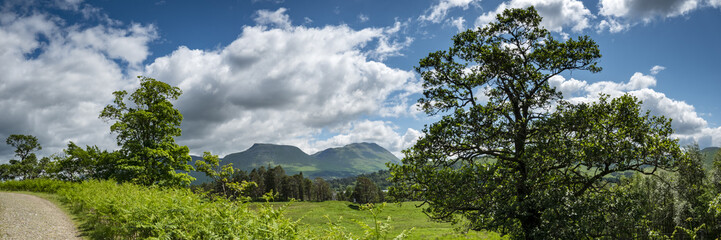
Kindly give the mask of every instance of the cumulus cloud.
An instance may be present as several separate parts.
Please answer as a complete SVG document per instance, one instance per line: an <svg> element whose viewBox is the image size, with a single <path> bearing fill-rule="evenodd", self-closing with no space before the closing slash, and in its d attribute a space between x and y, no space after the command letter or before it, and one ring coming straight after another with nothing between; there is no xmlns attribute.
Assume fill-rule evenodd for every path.
<svg viewBox="0 0 721 240"><path fill-rule="evenodd" d="M495 11L488 12L483 14L476 19L476 26L481 27L495 20L497 15L502 13L505 9L518 8L525 8L533 6L543 18L541 25L551 31L562 33L569 28L576 33L590 27L590 21L595 16L585 7L581 1L577 0L512 0L500 4Z"/></svg>
<svg viewBox="0 0 721 240"><path fill-rule="evenodd" d="M288 15L284 13L288 10L284 8L280 8L277 10L272 12L267 10L260 10L256 12L257 16L254 19L257 24L262 25L272 25L276 26L280 28L291 28L291 21Z"/></svg>
<svg viewBox="0 0 721 240"><path fill-rule="evenodd" d="M650 71L652 75L656 75L657 74L661 71L665 70L666 68L662 66L656 65L652 67Z"/></svg>
<svg viewBox="0 0 721 240"><path fill-rule="evenodd" d="M602 81L591 83L574 79L569 79L559 76L550 79L549 84L563 93L564 99L573 102L592 102L598 99L599 94L606 94L612 97L618 97L626 93L633 95L643 102L642 107L646 110L650 111L652 115L663 116L673 119L672 123L672 127L675 131L674 137L679 138L682 144L688 144L696 142L703 147L721 145L721 128L711 128L706 121L698 114L693 106L683 101L672 99L667 96L663 93L653 90L652 87L655 86L657 81L655 77L651 75L646 75L636 72L626 83L621 83L606 81Z"/></svg>
<svg viewBox="0 0 721 240"><path fill-rule="evenodd" d="M712 7L721 8L721 0L708 0L708 4Z"/></svg>
<svg viewBox="0 0 721 240"><path fill-rule="evenodd" d="M85 28L77 26L68 26L59 18L39 12L28 14L16 14L4 11L0 23L0 69L3 73L0 77L0 103L0 139L5 139L11 134L28 134L37 136L43 148L42 156L59 152L71 140L79 144L98 145L105 148L114 148L114 139L109 133L107 124L98 119L99 113L106 104L112 101L112 92L121 89L127 89L130 83L122 73L127 66L121 62L138 65L150 54L146 45L156 37L154 26L135 24L128 26L90 26ZM12 150L3 143L0 147L0 154L2 161L10 159Z"/></svg>
<svg viewBox="0 0 721 240"><path fill-rule="evenodd" d="M458 31L461 32L465 30L465 25L464 27L465 19L462 17L457 17L459 18L452 19L451 24L452 25L457 28Z"/></svg>
<svg viewBox="0 0 721 240"><path fill-rule="evenodd" d="M607 30L612 33L616 33L621 32L628 29L631 25L628 23L622 23L617 20L612 18L607 18L609 19L604 19L600 21L598 26L597 27L597 32L602 32L605 30Z"/></svg>
<svg viewBox="0 0 721 240"><path fill-rule="evenodd" d="M12 134L29 134L37 136L43 146L42 156L58 153L72 140L80 145L96 145L105 149L115 149L115 138L109 131L109 124L97 118L104 106L112 102L112 92L118 90L133 90L139 85L134 75L146 75L179 87L185 92L174 104L184 114L183 136L178 139L179 144L188 145L195 154L205 151L223 155L245 149L257 142L264 142L296 145L309 152L340 143L343 135L354 141L373 141L397 153L417 136L416 130L401 130L386 121L368 123L362 119L372 116L378 117L409 116L412 111L409 96L421 90L413 72L389 67L378 60L396 55L413 40L400 37L405 24L399 22L389 27L353 29L345 25L312 28L292 25L286 9L258 11L255 16L256 25L243 27L238 37L231 44L212 50L202 50L179 47L171 53L143 65L149 54L148 44L159 37L154 25L110 23L96 19L97 25L69 25L60 17L37 11L23 15L4 12L0 18L0 93L0 140ZM11 158L12 149L0 144L0 162ZM379 131L387 137L382 139L374 134L361 134L366 130Z"/></svg>
<svg viewBox="0 0 721 240"><path fill-rule="evenodd" d="M426 13L418 17L418 20L436 23L440 23L444 21L449 10L453 8L461 8L464 10L468 9L469 6L474 4L476 5L481 1L477 0L440 0L437 4L432 6L424 12Z"/></svg>
<svg viewBox="0 0 721 240"><path fill-rule="evenodd" d="M599 2L600 10L600 15L614 17L635 18L640 19L645 21L649 21L653 18L658 17L673 17L685 14L699 7L699 0L669 0L665 1L649 0L602 0Z"/></svg>
<svg viewBox="0 0 721 240"><path fill-rule="evenodd" d="M598 31L608 30L613 33L622 31L627 29L634 25L641 23L648 23L658 19L662 19L683 16L695 10L706 7L721 7L721 1L717 0L667 0L663 1L651 0L599 0L599 15L606 18L601 21L597 27Z"/></svg>
<svg viewBox="0 0 721 240"><path fill-rule="evenodd" d="M309 152L332 143L340 143L341 136L329 138L336 140L316 141L314 137L325 130L350 125L349 135L353 141L373 141L398 153L402 136L386 133L390 139L382 139L373 134L362 135L350 133L371 128L365 123L354 123L363 116L404 114L410 111L407 98L410 94L419 92L420 88L412 72L393 68L374 60L396 54L411 40L391 40L402 28L402 23L396 22L392 27L354 30L345 25L316 28L275 24L276 28L261 25L270 21L258 21L259 26L245 26L236 40L221 49L209 51L180 47L169 55L158 58L146 67L145 74L178 86L185 91L176 104L185 117L182 127L185 133L178 141L197 151L211 150L216 153L224 154L245 149L255 142L265 142L297 145ZM288 19L286 14L272 19ZM285 9L272 12L284 14ZM393 128L384 127L382 132Z"/></svg>

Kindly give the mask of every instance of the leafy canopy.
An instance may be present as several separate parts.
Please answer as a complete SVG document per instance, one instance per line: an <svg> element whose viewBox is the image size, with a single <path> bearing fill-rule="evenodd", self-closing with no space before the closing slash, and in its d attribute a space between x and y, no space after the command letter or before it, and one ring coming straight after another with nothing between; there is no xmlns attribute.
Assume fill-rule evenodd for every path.
<svg viewBox="0 0 721 240"><path fill-rule="evenodd" d="M676 141L669 138L672 133L669 120L642 112L638 99L627 95L614 99L602 95L598 102L575 104L563 101L561 93L549 84L549 79L571 70L600 71L597 62L601 55L597 44L587 36L561 41L554 39L547 30L539 26L541 19L533 7L526 9L510 9L497 16L497 20L478 30L468 30L453 37L453 46L447 50L434 52L422 59L416 69L423 78L424 96L418 101L428 115L443 115L442 119L424 128L425 135L411 148L406 150L402 165L390 164L393 185L390 194L398 199L421 199L429 206L423 210L432 218L444 221L456 221L461 217L466 218L471 229L488 229L510 234L518 239L577 238L591 235L583 226L593 226L599 218L587 217L598 213L601 204L591 199L606 190L604 178L618 172L637 171L652 174L657 167L672 167L674 158L681 154Z"/></svg>
<svg viewBox="0 0 721 240"><path fill-rule="evenodd" d="M122 147L119 151L122 158L118 160L117 181L130 181L145 185L151 185L156 184L172 186L178 186L189 185L193 178L188 175L175 170L189 171L193 168L187 163L191 160L187 146L178 146L173 139L181 135L180 125L183 117L170 101L175 100L182 94L181 90L168 84L151 78L139 76L141 87L130 95L125 91L114 91L115 99L111 105L107 105L101 113L100 118L115 121L111 127L111 132L117 133L117 144Z"/></svg>
<svg viewBox="0 0 721 240"><path fill-rule="evenodd" d="M11 159L8 164L4 164L0 165L0 180L20 178L25 179L31 179L39 177L46 171L46 167L50 163L50 159L46 157L39 160L34 152L43 149L34 135L11 134L6 140L7 144L15 148L15 156L20 159Z"/></svg>
<svg viewBox="0 0 721 240"><path fill-rule="evenodd" d="M30 159L35 159L36 157L34 151L42 150L42 146L38 142L37 138L31 135L11 134L6 140L6 144L16 148L14 152L15 152L15 156L20 158L19 160L15 160L21 162Z"/></svg>

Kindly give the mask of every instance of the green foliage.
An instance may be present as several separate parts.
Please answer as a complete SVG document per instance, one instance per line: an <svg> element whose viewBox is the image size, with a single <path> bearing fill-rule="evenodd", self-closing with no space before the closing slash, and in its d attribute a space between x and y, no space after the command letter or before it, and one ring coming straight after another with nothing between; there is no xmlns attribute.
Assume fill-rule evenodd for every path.
<svg viewBox="0 0 721 240"><path fill-rule="evenodd" d="M470 229L488 229L510 234L517 239L542 239L551 238L570 239L587 238L604 218L595 213L602 209L606 196L602 194L608 183L604 178L628 171L653 173L659 168L671 168L683 153L673 138L670 120L641 111L640 102L634 97L627 95L614 99L603 96L595 103L572 104L562 100L562 94L549 85L549 79L569 70L601 71L596 62L601 56L597 44L587 36L561 42L553 38L547 30L540 27L541 18L532 7L527 9L508 9L497 16L497 21L475 31L469 30L453 37L453 46L447 50L430 53L416 69L423 77L424 97L418 101L428 115L447 114L424 130L425 135L411 148L406 150L402 165L390 164L392 186L389 193L398 199L422 199L430 206L424 210L432 219L455 222L466 218ZM480 92L488 97L482 102Z"/></svg>
<svg viewBox="0 0 721 240"><path fill-rule="evenodd" d="M0 183L0 189L9 190L37 191L55 193L61 196L61 201L69 205L70 209L80 217L83 224L81 228L86 230L89 237L93 239L305 239L309 236L307 232L300 231L296 222L284 217L282 209L276 209L267 204L255 210L251 210L244 204L220 199L213 201L208 201L201 196L194 194L187 189L148 187L128 183L118 184L113 181L87 181L80 183L73 183L54 180L37 179L35 180L11 181Z"/></svg>
<svg viewBox="0 0 721 240"><path fill-rule="evenodd" d="M30 158L35 158L35 154L33 152L38 150L42 150L41 146L38 142L37 138L31 135L22 135L12 134L6 139L6 143L11 146L16 148L15 152L15 156L19 157L21 159L18 161L23 161Z"/></svg>
<svg viewBox="0 0 721 240"><path fill-rule="evenodd" d="M330 184L323 179L318 177L313 180L313 187L311 193L311 199L315 200L316 201L322 201L333 200L333 192L331 189Z"/></svg>
<svg viewBox="0 0 721 240"><path fill-rule="evenodd" d="M377 186L369 179L365 177L358 177L351 197L355 202L363 204L369 203L373 203L382 202L383 198L381 190L377 188Z"/></svg>
<svg viewBox="0 0 721 240"><path fill-rule="evenodd" d="M115 175L116 168L115 164L119 155L115 152L109 152L105 150L101 150L96 146L88 146L84 149L80 147L71 141L68 146L64 151L65 156L56 157L53 172L55 178L62 180L77 182L89 179L109 179Z"/></svg>
<svg viewBox="0 0 721 240"><path fill-rule="evenodd" d="M721 217L721 194L720 194L714 198L709 204L709 207L708 212L713 214L717 217Z"/></svg>
<svg viewBox="0 0 721 240"><path fill-rule="evenodd" d="M223 195L228 197L228 193L226 189L226 186L230 180L230 178L233 174L235 172L232 166L232 163L220 166L220 160L217 155L213 155L209 152L204 152L203 160L197 160L194 165L195 165L197 171L204 173L215 182L219 183L221 186ZM241 186L233 185L239 188Z"/></svg>
<svg viewBox="0 0 721 240"><path fill-rule="evenodd" d="M379 171L371 173L362 174L357 176L341 178L327 180L333 190L337 191L341 191L345 190L349 186L354 186L356 181L358 177L365 177L371 180L378 188L383 189L388 189L392 184L387 180L391 175L388 170L379 170Z"/></svg>
<svg viewBox="0 0 721 240"><path fill-rule="evenodd" d="M74 185L72 183L58 180L43 178L39 178L37 179L32 179L17 181L8 181L0 182L0 190L13 191L29 191L36 192L53 193L57 193L61 189L65 189Z"/></svg>
<svg viewBox="0 0 721 240"><path fill-rule="evenodd" d="M31 135L23 135L11 134L6 140L7 144L15 148L15 156L20 159L11 159L8 164L0 165L0 180L17 179L15 178L28 179L34 179L46 174L50 159L46 157L39 160L34 152L43 148L38 142L37 138Z"/></svg>
<svg viewBox="0 0 721 240"><path fill-rule="evenodd" d="M711 163L710 178L710 183L711 191L712 195L721 194L721 151L717 151L713 158L712 165Z"/></svg>
<svg viewBox="0 0 721 240"><path fill-rule="evenodd" d="M321 201L332 200L333 196L333 192L328 183L321 178L316 178L314 181L304 177L302 172L291 176L286 175L285 172L281 166L272 167L268 166L267 170L263 167L257 169L253 169L250 174L246 174L244 171L236 170L231 175L229 169L225 174L225 179L218 177L211 183L205 183L198 187L193 187L198 191L203 191L212 196L221 195L229 199L235 199L260 201L264 201L263 197L270 192L279 194L273 200L284 201L296 200L301 201ZM202 161L197 161L196 164L199 168L204 168L212 166L216 168L227 168L228 164L222 167L213 164L209 165ZM215 162L215 159L210 158L210 162ZM226 187L230 188L226 192Z"/></svg>
<svg viewBox="0 0 721 240"><path fill-rule="evenodd" d="M114 104L106 106L101 113L100 118L110 121L115 121L110 128L112 132L118 134L117 142L121 149L119 150L120 158L117 163L118 170L115 177L118 181L131 181L142 185L188 186L193 179L185 173L176 172L179 170L190 172L191 166L187 164L191 160L188 147L176 145L174 138L181 135L180 125L183 117L170 101L178 98L183 93L180 89L148 77L139 77L141 87L130 95L125 91L118 91L114 92L115 97ZM131 105L126 104L126 96Z"/></svg>

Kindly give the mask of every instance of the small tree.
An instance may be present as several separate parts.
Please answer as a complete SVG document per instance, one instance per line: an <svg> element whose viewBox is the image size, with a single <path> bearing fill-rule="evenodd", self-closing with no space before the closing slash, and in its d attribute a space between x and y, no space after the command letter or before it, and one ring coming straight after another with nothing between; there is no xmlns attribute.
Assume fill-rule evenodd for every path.
<svg viewBox="0 0 721 240"><path fill-rule="evenodd" d="M15 152L15 156L19 157L20 162L24 161L27 159L36 159L34 151L42 150L42 146L38 142L37 138L31 135L22 135L12 134L6 139L6 143L11 146L16 148Z"/></svg>
<svg viewBox="0 0 721 240"><path fill-rule="evenodd" d="M322 178L318 177L316 177L313 184L314 186L313 191L314 189L314 196L312 200L319 201L323 201L332 200L333 194L329 184Z"/></svg>
<svg viewBox="0 0 721 240"><path fill-rule="evenodd" d="M224 165L220 165L220 160L217 155L213 155L209 152L204 152L203 156L203 160L196 160L195 165L197 171L205 173L209 177L215 182L220 184L224 196L228 197L228 192L225 187L234 173L234 170L231 163Z"/></svg>
<svg viewBox="0 0 721 240"><path fill-rule="evenodd" d="M43 166L49 162L49 158L43 158L40 162L44 164L39 164L35 151L42 150L42 146L38 142L37 138L31 135L24 135L12 134L6 139L6 143L11 146L16 148L14 152L19 159L11 159L8 166L4 167L4 179L14 179L18 177L25 179L30 179L37 178L44 170Z"/></svg>
<svg viewBox="0 0 721 240"><path fill-rule="evenodd" d="M139 76L141 87L129 96L126 91L117 91L113 93L115 97L114 104L106 106L101 113L100 118L110 121L115 121L111 127L111 132L118 134L117 143L121 147L119 151L121 156L117 163L118 171L116 178L120 181L130 181L145 185L188 186L193 179L186 173L178 172L178 169L188 173L192 168L188 163L190 159L188 146L178 146L173 138L181 135L180 125L183 117L170 101L178 98L183 92L177 87L173 87L163 82L151 78ZM131 104L125 103L127 99Z"/></svg>
<svg viewBox="0 0 721 240"><path fill-rule="evenodd" d="M362 204L369 203L373 203L380 202L379 190L375 184L368 178L364 177L358 177L356 183L355 187L352 194L352 198L356 202Z"/></svg>

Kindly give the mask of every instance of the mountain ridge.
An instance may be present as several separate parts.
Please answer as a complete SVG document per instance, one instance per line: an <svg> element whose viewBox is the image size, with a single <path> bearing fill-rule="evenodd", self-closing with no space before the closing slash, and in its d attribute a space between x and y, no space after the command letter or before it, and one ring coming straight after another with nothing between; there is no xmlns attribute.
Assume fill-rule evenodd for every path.
<svg viewBox="0 0 721 240"><path fill-rule="evenodd" d="M399 159L389 151L375 143L362 142L348 144L342 147L329 148L309 155L296 146L265 143L256 143L244 151L229 154L221 158L221 165L232 163L234 168L249 172L253 168L282 166L286 173L290 175L302 172L306 176L312 178L319 177L330 179L354 176L386 169L385 163L389 162L400 163ZM193 184L211 181L202 173L193 171L189 174L197 179ZM192 156L192 163L203 158L198 156Z"/></svg>

